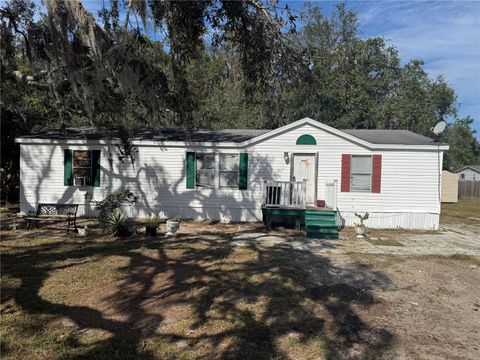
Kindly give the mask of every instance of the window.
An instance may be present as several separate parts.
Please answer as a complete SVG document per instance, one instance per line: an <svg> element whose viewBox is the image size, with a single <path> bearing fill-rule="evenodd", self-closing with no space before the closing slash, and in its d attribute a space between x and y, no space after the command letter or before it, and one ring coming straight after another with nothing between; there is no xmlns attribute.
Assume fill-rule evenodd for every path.
<svg viewBox="0 0 480 360"><path fill-rule="evenodd" d="M219 185L221 187L238 188L239 176L239 154L220 154L219 171L220 182Z"/></svg>
<svg viewBox="0 0 480 360"><path fill-rule="evenodd" d="M85 151L73 150L73 176L74 180L73 185L78 186L88 186L92 184L92 151Z"/></svg>
<svg viewBox="0 0 480 360"><path fill-rule="evenodd" d="M465 174L461 174L461 176L460 174L461 180L465 180Z"/></svg>
<svg viewBox="0 0 480 360"><path fill-rule="evenodd" d="M371 188L372 164L372 157L369 155L351 155L351 182L350 189L351 191L370 192Z"/></svg>
<svg viewBox="0 0 480 360"><path fill-rule="evenodd" d="M215 153L196 153L196 186L199 187L215 188Z"/></svg>

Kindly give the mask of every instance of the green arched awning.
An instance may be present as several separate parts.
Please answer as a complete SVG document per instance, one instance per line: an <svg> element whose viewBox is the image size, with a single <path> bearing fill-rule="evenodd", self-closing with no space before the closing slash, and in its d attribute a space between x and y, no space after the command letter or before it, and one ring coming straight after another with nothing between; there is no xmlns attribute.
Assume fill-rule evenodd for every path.
<svg viewBox="0 0 480 360"><path fill-rule="evenodd" d="M315 139L312 135L306 134L299 136L296 142L297 145L316 145L317 143Z"/></svg>

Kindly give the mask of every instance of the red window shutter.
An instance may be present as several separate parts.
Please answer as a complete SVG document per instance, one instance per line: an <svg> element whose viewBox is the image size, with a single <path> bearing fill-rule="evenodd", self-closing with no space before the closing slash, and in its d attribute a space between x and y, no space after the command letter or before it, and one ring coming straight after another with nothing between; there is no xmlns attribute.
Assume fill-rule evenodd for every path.
<svg viewBox="0 0 480 360"><path fill-rule="evenodd" d="M349 192L350 190L350 177L351 169L350 165L351 159L351 155L349 154L342 154L341 176L341 192Z"/></svg>
<svg viewBox="0 0 480 360"><path fill-rule="evenodd" d="M381 191L381 182L382 160L382 155L373 155L372 162L373 160L372 169L372 193L380 193Z"/></svg>

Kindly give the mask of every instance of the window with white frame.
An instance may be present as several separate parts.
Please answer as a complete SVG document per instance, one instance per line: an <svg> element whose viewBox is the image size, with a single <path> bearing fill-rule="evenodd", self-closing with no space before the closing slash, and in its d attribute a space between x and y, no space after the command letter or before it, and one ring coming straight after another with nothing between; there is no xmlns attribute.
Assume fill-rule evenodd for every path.
<svg viewBox="0 0 480 360"><path fill-rule="evenodd" d="M73 153L73 185L78 186L88 186L92 184L92 151L74 150Z"/></svg>
<svg viewBox="0 0 480 360"><path fill-rule="evenodd" d="M219 187L238 188L239 176L239 154L219 154Z"/></svg>
<svg viewBox="0 0 480 360"><path fill-rule="evenodd" d="M350 174L351 178L350 185L350 191L369 192L371 191L372 175L372 155L351 155L351 169Z"/></svg>
<svg viewBox="0 0 480 360"><path fill-rule="evenodd" d="M198 187L215 188L215 153L196 153L196 186Z"/></svg>

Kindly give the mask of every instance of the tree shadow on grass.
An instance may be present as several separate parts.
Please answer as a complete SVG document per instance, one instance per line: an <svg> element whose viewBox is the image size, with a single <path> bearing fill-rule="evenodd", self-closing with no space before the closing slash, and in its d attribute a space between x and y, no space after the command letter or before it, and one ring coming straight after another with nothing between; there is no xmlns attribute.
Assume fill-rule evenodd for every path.
<svg viewBox="0 0 480 360"><path fill-rule="evenodd" d="M262 359L285 358L296 349L308 350L329 359L365 358L371 356L380 357L392 346L393 335L385 329L374 327L363 320L358 309L367 309L376 303L372 290L390 286L390 280L385 274L355 263L343 266L337 265L327 256L320 256L283 245L263 246L257 243L244 247L231 246L233 234L207 230L197 234L185 234L173 239L138 238L115 241L94 241L81 244L58 242L2 253L2 274L20 280L19 286L12 288L1 301L14 300L21 310L31 315L50 315L50 322L67 317L82 329L102 330L110 335L86 346L79 339L80 333L72 332L60 358L71 359L153 359L176 358L184 356L241 359ZM47 300L41 296L41 290L47 280L61 270L79 271L78 263L83 267L118 256L128 260L117 268L117 282L107 294L98 295L96 300L108 305L108 311L88 306L74 306Z"/></svg>

